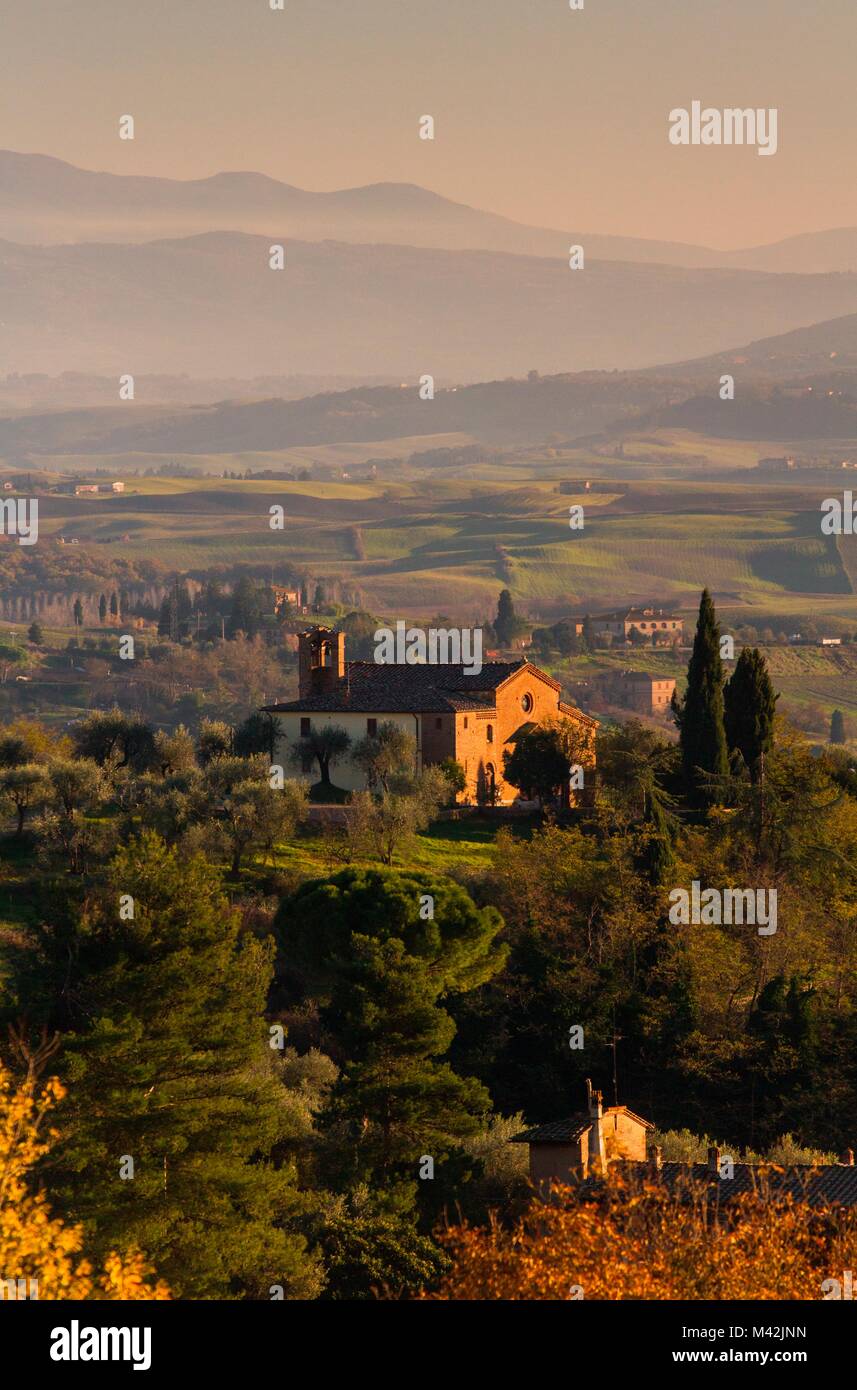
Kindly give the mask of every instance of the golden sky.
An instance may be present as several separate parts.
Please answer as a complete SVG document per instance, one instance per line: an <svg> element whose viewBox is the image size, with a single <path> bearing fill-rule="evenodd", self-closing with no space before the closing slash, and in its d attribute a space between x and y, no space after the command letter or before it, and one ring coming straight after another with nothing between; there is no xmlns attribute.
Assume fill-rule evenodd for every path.
<svg viewBox="0 0 857 1390"><path fill-rule="evenodd" d="M567 0L285 0L281 12L258 0L4 0L0 4L0 146L58 156L86 168L187 178L229 169L254 169L305 188L326 189L383 181L414 182L458 200L537 225L737 247L772 241L797 232L857 224L855 52L857 48L857 0L586 0L583 12L570 11ZM769 159L748 148L677 148L668 141L668 112L697 100L708 106L777 107L780 149ZM117 119L126 112L135 116L136 139L119 141ZM419 116L436 118L435 142L417 139Z"/></svg>

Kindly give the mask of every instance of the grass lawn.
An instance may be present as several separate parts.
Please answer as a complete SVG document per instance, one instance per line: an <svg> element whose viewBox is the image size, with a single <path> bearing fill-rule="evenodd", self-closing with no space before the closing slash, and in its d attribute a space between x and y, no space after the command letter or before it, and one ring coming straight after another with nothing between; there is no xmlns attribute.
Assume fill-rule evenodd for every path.
<svg viewBox="0 0 857 1390"><path fill-rule="evenodd" d="M505 822L474 817L458 821L436 821L414 839L413 845L396 856L395 869L404 870L413 869L445 874L456 865L475 869L488 868L491 864L494 845L498 831ZM319 830L311 825L289 841L277 846L275 868L303 876L326 876L344 866L333 859ZM529 839L533 831L530 822L511 822L513 833ZM361 866L379 867L379 860L360 861ZM260 860L254 865L258 869L265 867Z"/></svg>

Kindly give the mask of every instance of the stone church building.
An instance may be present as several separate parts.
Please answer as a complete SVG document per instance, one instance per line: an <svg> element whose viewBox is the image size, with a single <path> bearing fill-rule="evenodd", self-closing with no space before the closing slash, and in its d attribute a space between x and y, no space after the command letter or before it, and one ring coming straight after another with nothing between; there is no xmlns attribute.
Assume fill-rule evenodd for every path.
<svg viewBox="0 0 857 1390"><path fill-rule="evenodd" d="M594 740L597 721L562 700L560 684L527 660L485 662L478 673L467 672L461 664L409 665L346 660L346 634L324 627L315 627L299 635L299 697L295 700L265 707L280 723L282 734L275 760L288 767L290 748L313 728L327 723L344 727L354 743L387 722L398 724L415 739L417 769L452 757L463 766L467 780L465 799L474 802L512 802L519 793L503 779L503 754L525 733L544 721L562 718L571 722L580 734L579 762L585 768L594 764ZM348 791L365 786L361 770L346 756L333 767L332 782Z"/></svg>

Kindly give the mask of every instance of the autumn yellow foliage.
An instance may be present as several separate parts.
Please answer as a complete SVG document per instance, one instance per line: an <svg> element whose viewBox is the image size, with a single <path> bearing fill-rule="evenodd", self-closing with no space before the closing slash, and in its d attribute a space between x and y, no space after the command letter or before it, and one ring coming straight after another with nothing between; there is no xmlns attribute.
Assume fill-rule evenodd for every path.
<svg viewBox="0 0 857 1390"><path fill-rule="evenodd" d="M820 1300L824 1280L839 1277L857 1261L857 1213L812 1210L805 1203L771 1193L762 1174L757 1191L738 1197L724 1209L701 1188L688 1185L671 1190L659 1182L612 1177L600 1193L583 1195L578 1189L557 1189L551 1202L535 1198L523 1218L507 1229L496 1220L485 1227L457 1226L441 1236L454 1262L438 1291L425 1297L447 1300L729 1300Z"/></svg>
<svg viewBox="0 0 857 1390"><path fill-rule="evenodd" d="M58 1138L56 1131L45 1126L45 1117L66 1092L56 1077L39 1086L32 1077L19 1084L0 1063L0 1281L38 1281L39 1300L99 1299L112 1300L166 1300L171 1294L163 1281L152 1282L152 1271L139 1251L121 1257L111 1251L98 1273L83 1253L84 1235L82 1226L68 1225L52 1215L44 1193L32 1190L32 1168Z"/></svg>

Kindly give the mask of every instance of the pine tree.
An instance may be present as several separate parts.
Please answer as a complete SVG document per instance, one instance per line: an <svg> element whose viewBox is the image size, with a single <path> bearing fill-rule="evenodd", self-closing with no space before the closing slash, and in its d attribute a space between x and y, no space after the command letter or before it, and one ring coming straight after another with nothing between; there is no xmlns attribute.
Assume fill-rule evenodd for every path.
<svg viewBox="0 0 857 1390"><path fill-rule="evenodd" d="M512 595L508 589L503 589L499 595L497 613L494 623L494 627L497 639L501 646L507 646L512 640L514 636L517 622Z"/></svg>
<svg viewBox="0 0 857 1390"><path fill-rule="evenodd" d="M99 598L98 610L100 623L104 623L106 619L108 608L107 600L106 596L102 593Z"/></svg>
<svg viewBox="0 0 857 1390"><path fill-rule="evenodd" d="M350 1142L341 1145L353 1179L414 1177L420 1157L428 1153L438 1161L462 1138L477 1131L479 1115L490 1108L490 1099L479 1082L458 1076L442 1058L452 1040L456 1026L443 1004L450 996L463 993L491 978L502 967L506 950L495 941L503 921L493 907L478 908L463 889L449 880L384 870L346 870L328 879L305 883L279 910L276 925L290 973L298 977L302 994L320 1001L320 1019L334 1054L345 1061L332 1095L328 1123L343 1126Z"/></svg>
<svg viewBox="0 0 857 1390"><path fill-rule="evenodd" d="M97 1250L142 1248L177 1296L195 1298L268 1297L271 1284L282 1284L288 1297L312 1296L318 1290L315 1263L290 1227L300 1201L290 1167L275 1168L266 1158L274 1146L291 1137L293 1122L275 1066L263 1015L272 967L272 945L240 933L238 921L222 892L219 874L201 855L181 857L150 832L117 852L103 892L70 922L71 940L58 937L72 971L54 1008L74 1009L61 1054L61 1073L74 1082L69 1104L60 1111L62 1142L46 1172L50 1192L58 1194L64 1214L87 1225Z"/></svg>
<svg viewBox="0 0 857 1390"><path fill-rule="evenodd" d="M724 726L723 671L720 653L720 632L710 592L706 588L702 594L692 654L688 667L687 687L681 706L675 701L673 707L679 731L684 777L689 800L698 807L712 804L717 798L717 790L710 779L725 776L728 771L728 753Z"/></svg>
<svg viewBox="0 0 857 1390"><path fill-rule="evenodd" d="M73 608L73 615L75 626L79 628L83 625L84 619L84 613L82 604L79 596L75 601Z"/></svg>
<svg viewBox="0 0 857 1390"><path fill-rule="evenodd" d="M114 618L118 617L119 613L119 599L116 591L112 591L110 599L109 606L110 615Z"/></svg>
<svg viewBox="0 0 857 1390"><path fill-rule="evenodd" d="M837 709L832 712L831 718L829 743L839 745L846 743L846 738L844 714L841 710Z"/></svg>
<svg viewBox="0 0 857 1390"><path fill-rule="evenodd" d="M740 753L754 783L763 780L764 759L773 745L774 718L777 699L769 675L765 658L758 649L745 647L740 654L733 673L724 688L724 723L729 750Z"/></svg>

